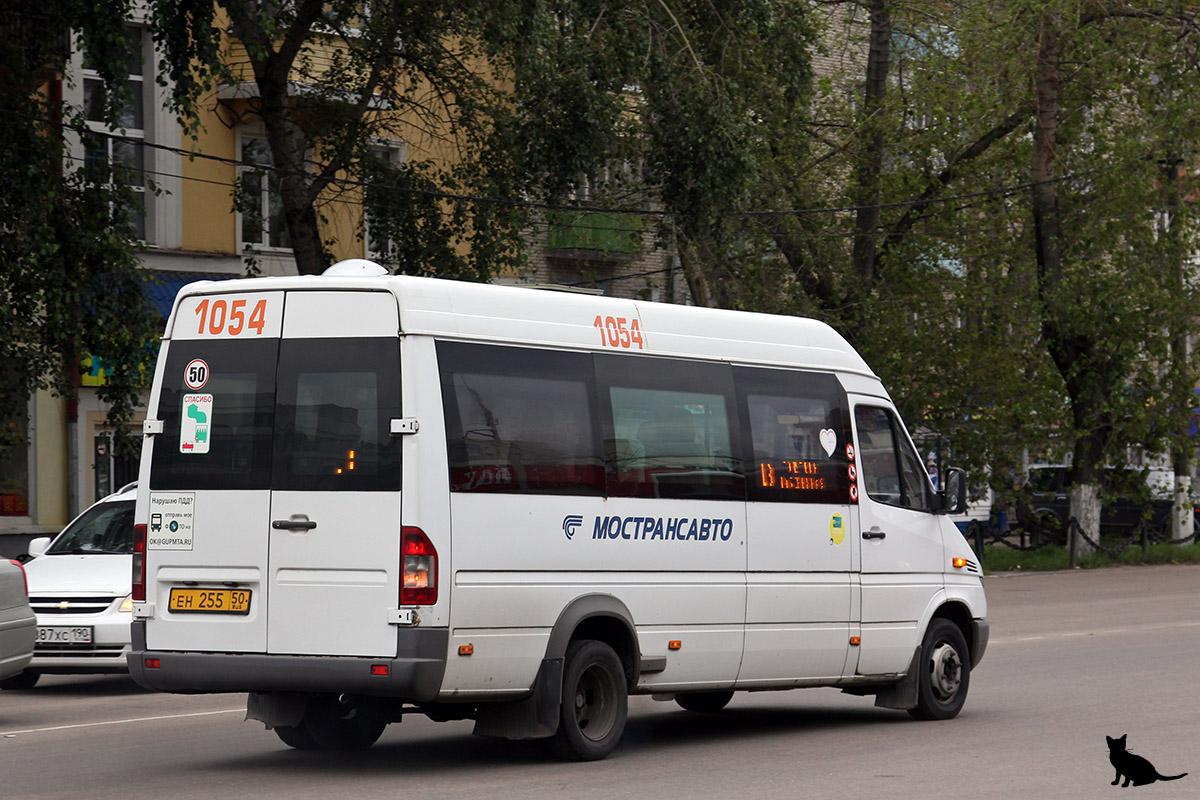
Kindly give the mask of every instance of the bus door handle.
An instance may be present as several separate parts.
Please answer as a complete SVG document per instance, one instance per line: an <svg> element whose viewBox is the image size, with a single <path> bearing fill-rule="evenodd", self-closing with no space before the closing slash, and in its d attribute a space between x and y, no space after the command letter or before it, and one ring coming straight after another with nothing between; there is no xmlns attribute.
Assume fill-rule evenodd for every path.
<svg viewBox="0 0 1200 800"><path fill-rule="evenodd" d="M870 530L862 532L862 538L865 540L874 540L876 539L881 540L886 537L886 533L878 529L877 527L874 527Z"/></svg>
<svg viewBox="0 0 1200 800"><path fill-rule="evenodd" d="M272 528L279 530L311 530L316 528L316 522L308 520L304 515L299 515L287 520L276 520L272 521Z"/></svg>

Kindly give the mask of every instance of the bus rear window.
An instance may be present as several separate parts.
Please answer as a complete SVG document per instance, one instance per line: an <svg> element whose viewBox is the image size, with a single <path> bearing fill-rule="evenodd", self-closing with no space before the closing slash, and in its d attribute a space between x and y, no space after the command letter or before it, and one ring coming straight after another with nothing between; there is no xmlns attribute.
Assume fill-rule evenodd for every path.
<svg viewBox="0 0 1200 800"><path fill-rule="evenodd" d="M173 341L162 372L162 386L157 414L164 427L153 448L150 489L264 489L270 487L273 426L275 407L275 372L279 343L276 339L264 341Z"/></svg>

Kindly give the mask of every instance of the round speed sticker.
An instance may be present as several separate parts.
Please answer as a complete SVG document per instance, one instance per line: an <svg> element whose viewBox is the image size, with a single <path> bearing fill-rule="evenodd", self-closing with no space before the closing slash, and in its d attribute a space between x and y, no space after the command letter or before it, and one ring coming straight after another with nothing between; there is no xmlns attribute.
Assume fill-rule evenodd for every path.
<svg viewBox="0 0 1200 800"><path fill-rule="evenodd" d="M185 369L184 382L187 388L193 391L201 389L206 383L209 376L209 369L207 363L201 359L194 359L188 363Z"/></svg>

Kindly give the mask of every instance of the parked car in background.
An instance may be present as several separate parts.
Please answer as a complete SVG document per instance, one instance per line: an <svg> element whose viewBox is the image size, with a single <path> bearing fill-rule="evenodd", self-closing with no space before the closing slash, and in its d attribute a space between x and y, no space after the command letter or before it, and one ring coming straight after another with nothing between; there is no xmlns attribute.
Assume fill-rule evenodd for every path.
<svg viewBox="0 0 1200 800"><path fill-rule="evenodd" d="M1162 475L1126 468L1106 468L1102 473L1100 535L1128 536L1133 529L1144 521L1157 531L1169 530L1172 505L1169 487L1163 483ZM1019 521L1053 529L1064 530L1070 517L1069 500L1071 467L1063 465L1031 467L1018 510Z"/></svg>
<svg viewBox="0 0 1200 800"><path fill-rule="evenodd" d="M16 674L0 681L0 689L32 689L42 674L126 673L126 654L130 651L131 585L134 504L137 484L130 484L89 507L55 538L44 537L30 541L29 554L32 558L24 565L28 583L29 600L37 619L37 639L31 662Z"/></svg>
<svg viewBox="0 0 1200 800"><path fill-rule="evenodd" d="M0 680L22 673L33 656L36 630L36 619L29 602L24 569L18 560L0 559Z"/></svg>

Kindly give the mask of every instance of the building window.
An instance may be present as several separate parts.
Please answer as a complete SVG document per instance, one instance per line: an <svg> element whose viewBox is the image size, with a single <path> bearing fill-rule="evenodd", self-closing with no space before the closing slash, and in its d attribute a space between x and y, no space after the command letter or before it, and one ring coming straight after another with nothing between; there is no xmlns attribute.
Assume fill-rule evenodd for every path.
<svg viewBox="0 0 1200 800"><path fill-rule="evenodd" d="M382 141L369 146L367 159L363 171L365 183L364 196L364 253L367 258L382 262L394 261L398 245L397 215L396 211L398 196L393 187L396 182L390 176L404 165L406 154L404 142Z"/></svg>
<svg viewBox="0 0 1200 800"><path fill-rule="evenodd" d="M28 433L27 421L23 415L0 423L0 517L29 517L28 499L29 491L29 462L26 438Z"/></svg>
<svg viewBox="0 0 1200 800"><path fill-rule="evenodd" d="M239 208L241 213L242 241L247 248L261 247L286 248L290 246L281 194L279 174L274 170L273 157L266 137L243 134L241 141L242 156L241 163Z"/></svg>
<svg viewBox="0 0 1200 800"><path fill-rule="evenodd" d="M145 184L145 100L146 84L143 67L144 29L136 27L126 27L125 32L127 47L125 80L116 124L111 128L106 118L104 84L85 53L83 59L83 101L87 132L83 136L85 167L95 182L113 187L125 186L135 194L128 211L128 220L133 235L140 240L146 241L146 203L149 197Z"/></svg>

